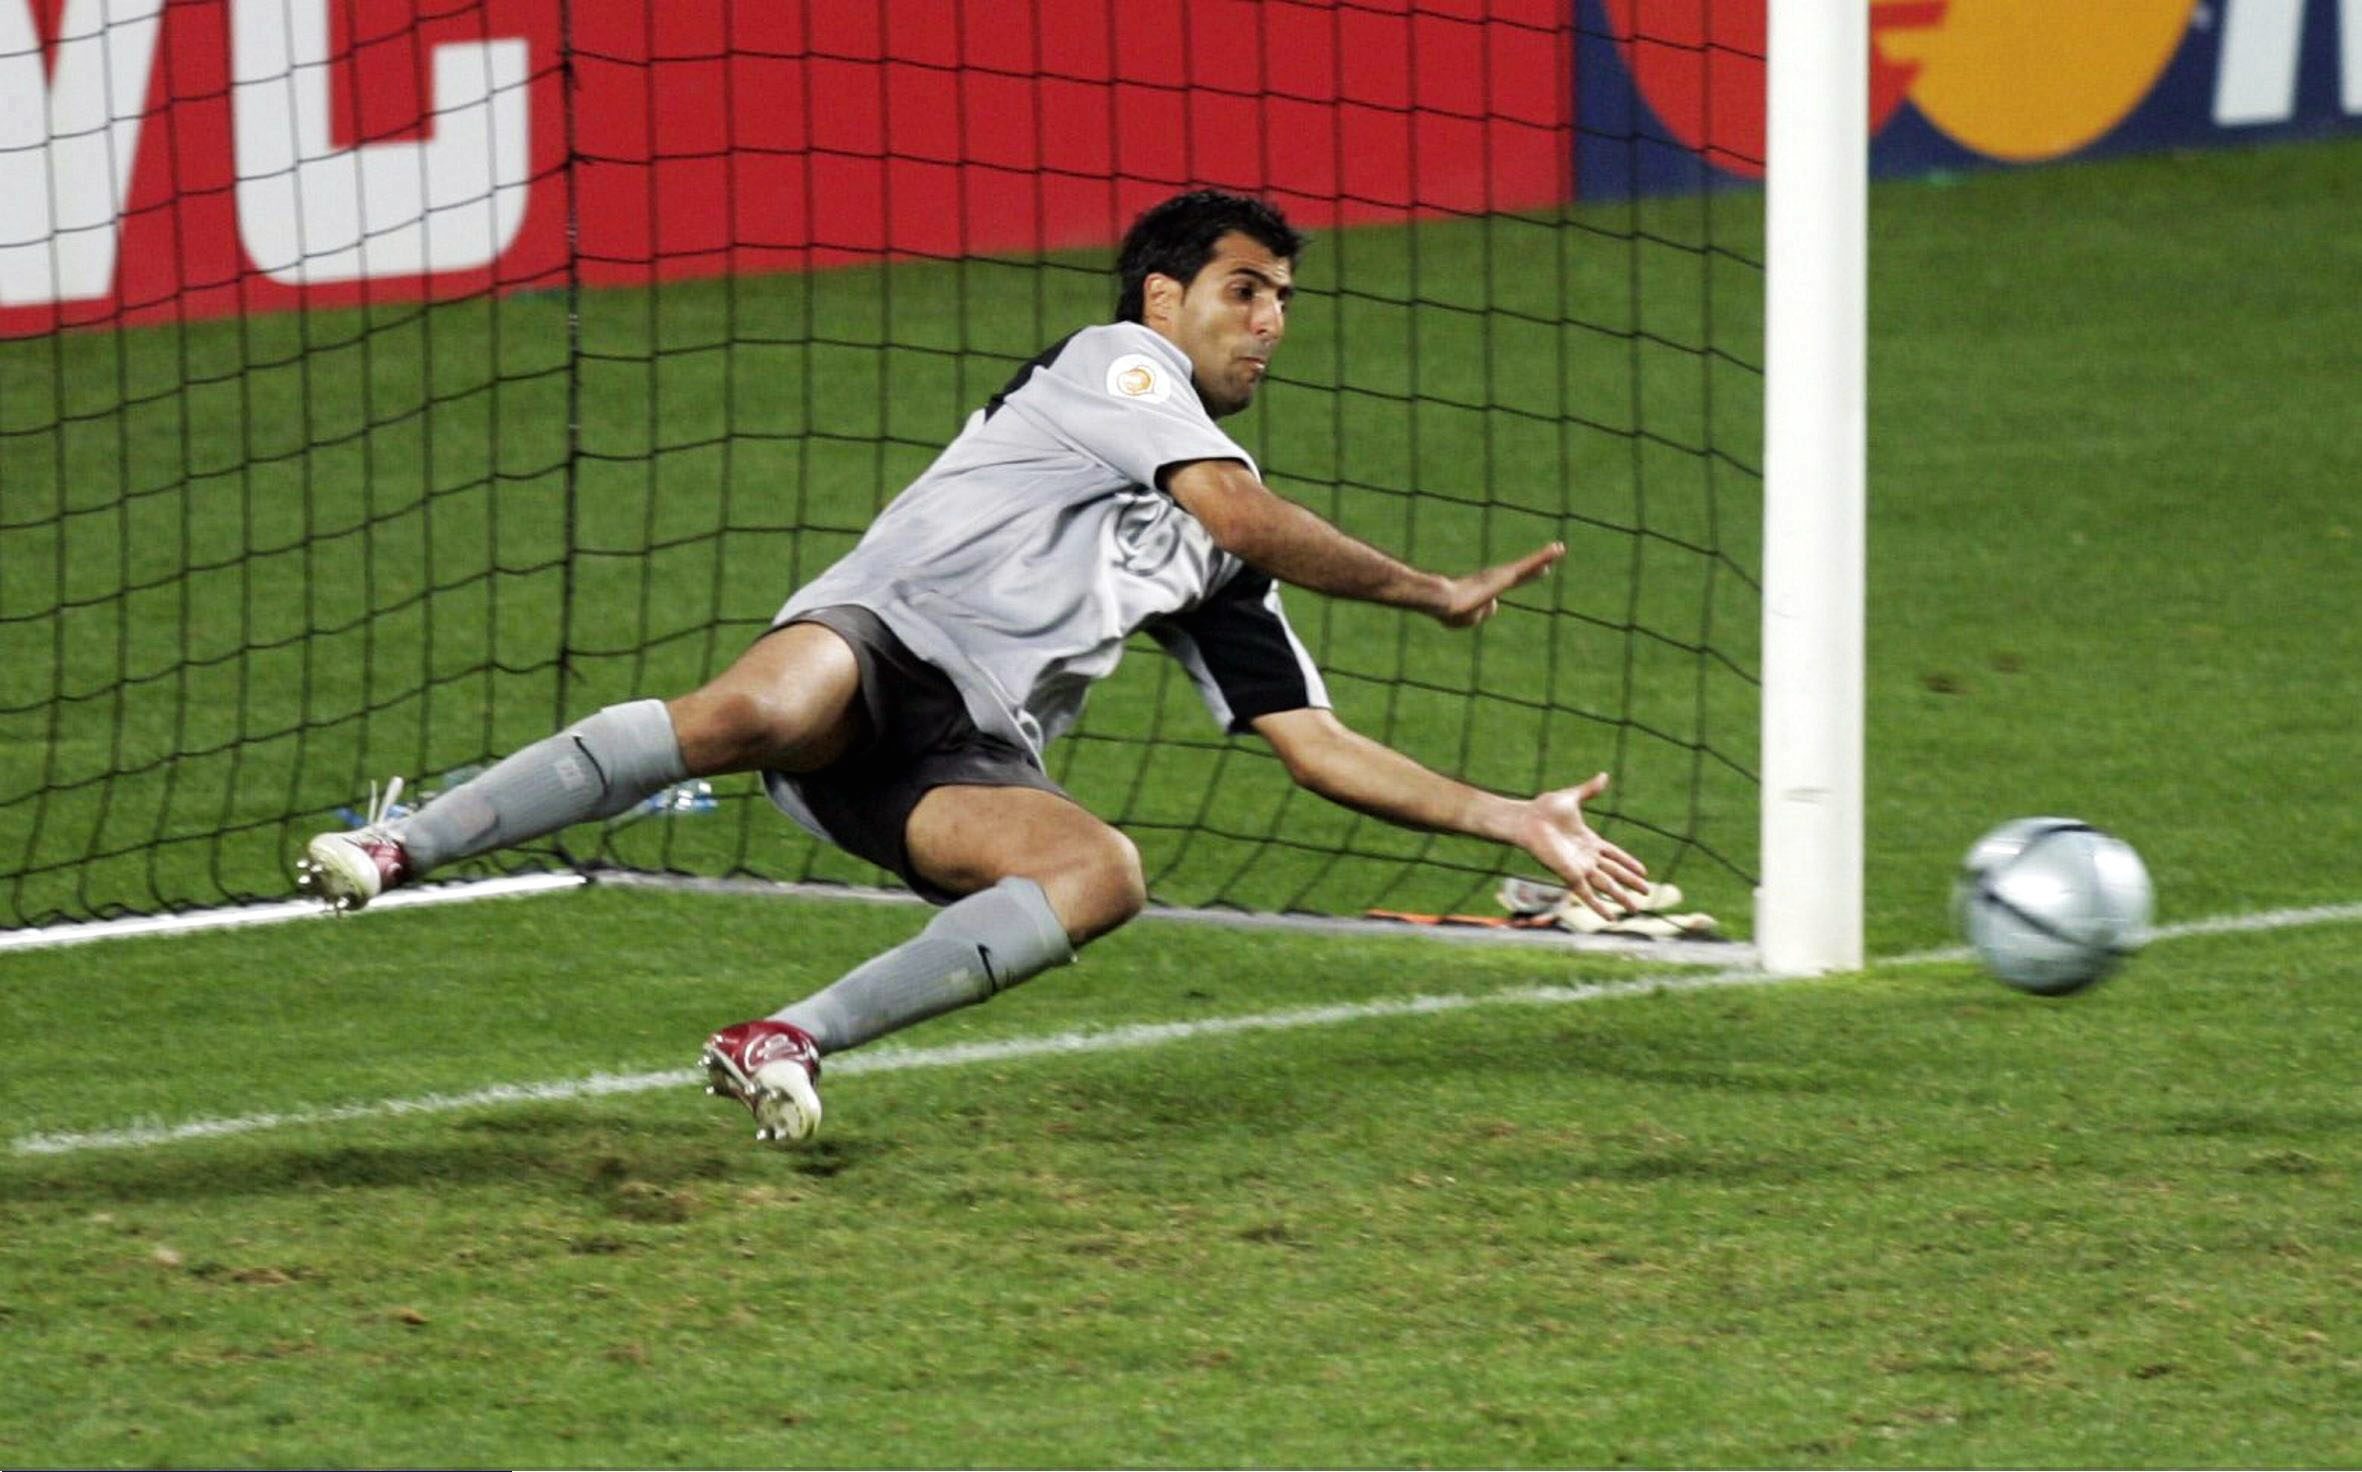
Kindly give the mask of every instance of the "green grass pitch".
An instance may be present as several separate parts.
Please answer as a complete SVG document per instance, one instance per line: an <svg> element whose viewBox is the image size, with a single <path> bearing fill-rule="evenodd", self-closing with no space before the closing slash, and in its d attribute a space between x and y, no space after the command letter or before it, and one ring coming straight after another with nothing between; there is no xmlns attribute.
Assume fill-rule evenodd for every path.
<svg viewBox="0 0 2362 1472"><path fill-rule="evenodd" d="M1134 1047L831 1074L825 1140L800 1157L755 1150L747 1122L685 1086L399 1114L383 1103L687 1067L705 1031L797 995L913 928L908 908L607 891L0 957L10 1147L0 1161L0 1460L11 1464L1016 1465L2350 1465L2362 1443L2357 1164L2362 1078L2352 714L2362 703L2350 378L2362 254L2339 194L2362 150L2341 142L1882 186L1873 193L1870 945L1884 957L1946 945L1949 868L1976 833L2005 816L2063 810L2124 832L2151 863L2164 920L2341 905L2341 922L2165 941L2086 997L2043 1003L1924 956L1821 982L1538 1003L1520 992L1651 973L1519 950L1140 924L1010 996L884 1044L924 1050L1360 1004L1367 1016ZM37 1153L28 1139L358 1107L357 1116L136 1147ZM592 654L582 690L671 677L712 652L688 633L646 660ZM1680 777L1636 741L1640 813ZM360 744L337 753L316 801L339 800ZM1307 619L1357 658L1360 635L1325 612ZM1459 736L1410 712L1399 729L1419 742ZM1454 1009L1381 1011L1415 996L1477 999ZM549 671L501 678L556 700Z"/></svg>

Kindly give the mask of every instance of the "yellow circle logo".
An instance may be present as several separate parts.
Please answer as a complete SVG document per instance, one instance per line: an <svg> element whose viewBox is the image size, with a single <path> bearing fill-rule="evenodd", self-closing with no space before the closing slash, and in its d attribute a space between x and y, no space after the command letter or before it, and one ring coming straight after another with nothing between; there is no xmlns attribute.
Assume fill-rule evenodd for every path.
<svg viewBox="0 0 2362 1472"><path fill-rule="evenodd" d="M1882 28L1876 36L1879 58L1890 64L1914 69L1908 97L1930 122L1964 146L1990 157L2027 163L2075 152L2108 133L2147 96L2183 39L2195 0L1950 0L1936 23Z"/></svg>
<svg viewBox="0 0 2362 1472"><path fill-rule="evenodd" d="M2071 153L2103 137L2146 98L2182 42L2197 0L1870 0L1870 128L1874 134L1908 98L1931 124L1968 150L1996 159L2035 162ZM1721 170L1760 177L1764 157L1766 0L1604 0L1612 32L1634 82L1664 125Z"/></svg>
<svg viewBox="0 0 2362 1472"><path fill-rule="evenodd" d="M1153 374L1144 366L1135 365L1122 371L1118 376L1117 383L1120 392L1128 396L1139 397L1151 393L1155 386Z"/></svg>

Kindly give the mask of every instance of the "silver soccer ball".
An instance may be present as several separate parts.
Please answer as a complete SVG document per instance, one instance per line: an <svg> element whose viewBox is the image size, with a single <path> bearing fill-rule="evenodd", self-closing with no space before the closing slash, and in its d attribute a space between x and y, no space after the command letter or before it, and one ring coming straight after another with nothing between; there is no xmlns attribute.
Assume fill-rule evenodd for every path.
<svg viewBox="0 0 2362 1472"><path fill-rule="evenodd" d="M1992 973L2013 987L2044 996L2071 995L2103 979L2148 940L2153 900L2151 880L2133 847L2114 835L2070 818L2037 817L2012 820L1981 837L1967 853L1954 892L1955 917L1965 938Z"/></svg>

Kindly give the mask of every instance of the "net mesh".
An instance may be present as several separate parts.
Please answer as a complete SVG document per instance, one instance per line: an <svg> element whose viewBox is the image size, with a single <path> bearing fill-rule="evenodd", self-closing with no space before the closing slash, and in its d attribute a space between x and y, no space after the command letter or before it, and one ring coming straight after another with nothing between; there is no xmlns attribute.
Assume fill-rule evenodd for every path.
<svg viewBox="0 0 2362 1472"><path fill-rule="evenodd" d="M0 926L285 898L289 861L312 831L352 821L374 780L399 772L426 792L605 703L691 689L762 631L789 590L837 557L1017 365L1111 307L1110 244L1141 207L1196 184L1259 191L1314 231L1286 341L1255 410L1227 423L1280 491L1419 565L1461 571L1561 537L1569 558L1475 633L1296 593L1288 605L1346 720L1437 768L1516 794L1613 772L1601 826L1727 916L1744 915L1754 837L1762 251L1746 149L1698 141L1631 82L1648 65L1687 78L1700 119L1730 76L1761 72L1760 37L1713 33L1705 5L1404 3L675 5L175 0L0 0L0 216ZM1262 909L1463 908L1520 859L1488 844L1394 829L1298 792L1262 745L1221 735L1180 670L1144 640L1049 757L1052 776L1139 841L1159 900ZM872 885L885 878L788 825L743 778L473 865L474 872L570 864Z"/></svg>

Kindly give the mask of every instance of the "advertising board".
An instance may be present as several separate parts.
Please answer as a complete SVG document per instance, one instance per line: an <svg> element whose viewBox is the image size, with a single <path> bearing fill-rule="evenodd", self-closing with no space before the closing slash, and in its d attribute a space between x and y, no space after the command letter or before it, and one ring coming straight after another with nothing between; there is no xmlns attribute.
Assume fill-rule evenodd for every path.
<svg viewBox="0 0 2362 1472"><path fill-rule="evenodd" d="M1266 192L1311 227L1508 209L1753 181L1762 174L1764 0L1492 0L1212 0L1164 5L1042 0L1024 8L911 0L871 4L570 0L0 0L0 336L250 312L818 267L890 257L947 258L1107 244L1143 205L1191 182ZM2353 129L2362 113L2362 0L1872 0L1872 169L1886 175Z"/></svg>

